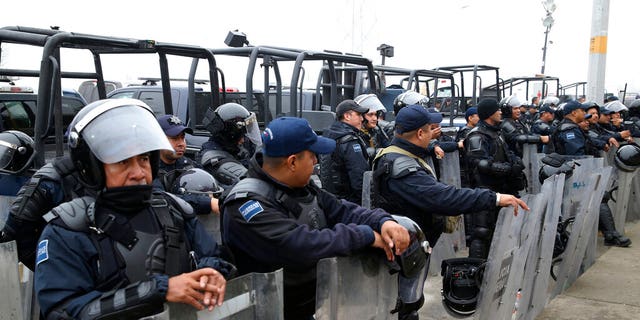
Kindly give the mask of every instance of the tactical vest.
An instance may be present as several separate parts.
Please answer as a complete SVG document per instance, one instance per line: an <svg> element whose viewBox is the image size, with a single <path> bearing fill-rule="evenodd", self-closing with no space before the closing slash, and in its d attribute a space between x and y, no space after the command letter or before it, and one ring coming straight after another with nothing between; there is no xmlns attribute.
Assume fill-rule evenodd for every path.
<svg viewBox="0 0 640 320"><path fill-rule="evenodd" d="M351 194L351 186L350 181L343 157L340 153L339 145L355 141L359 144L364 158L369 160L369 156L367 152L367 145L362 138L354 134L348 134L337 139L336 142L337 146L334 152L330 154L320 155L320 177L323 189L324 189L340 198L345 198Z"/></svg>
<svg viewBox="0 0 640 320"><path fill-rule="evenodd" d="M508 147L501 134L497 131L491 130L483 126L477 126L471 129L466 139L470 142L475 139L474 135L482 135L482 141L488 144L489 148L489 153L492 157L494 162L511 162L507 154ZM471 186L476 187L488 187L495 191L496 190L501 190L502 186L506 183L505 178L500 178L481 173L478 168L474 164L468 154L466 154L466 164Z"/></svg>
<svg viewBox="0 0 640 320"><path fill-rule="evenodd" d="M553 149L554 152L563 155L568 155L564 144L560 138L560 134L567 131L577 128L576 132L580 132L583 136L585 141L584 150L585 154L592 149L591 142L588 136L586 136L576 123L572 122L561 122L557 129L552 135Z"/></svg>
<svg viewBox="0 0 640 320"><path fill-rule="evenodd" d="M46 221L70 230L87 233L98 252L100 271L97 282L101 290L106 290L138 281L146 280L150 274L160 273L172 276L193 270L195 266L190 259L190 245L184 231L184 209L189 210L184 201L168 193L163 193L169 197L165 197L155 192L150 205L151 206L125 220L107 212L96 212L94 199L90 197L77 198L55 208L44 216ZM152 223L156 225L155 233L141 232L137 227L138 223ZM183 212L175 208L181 207ZM191 215L187 210L185 215Z"/></svg>
<svg viewBox="0 0 640 320"><path fill-rule="evenodd" d="M394 198L390 190L388 190L388 182L390 178L400 178L419 171L424 171L428 174L435 177L433 170L424 160L399 147L393 145L384 149L380 150L373 161L375 170L372 172L371 201L373 208L381 208L388 212L404 215L415 221L427 236L430 243L435 243L440 235L444 231L445 221L445 217L439 215L425 214L423 208L416 208ZM383 155L392 153L401 154L401 156L391 160Z"/></svg>

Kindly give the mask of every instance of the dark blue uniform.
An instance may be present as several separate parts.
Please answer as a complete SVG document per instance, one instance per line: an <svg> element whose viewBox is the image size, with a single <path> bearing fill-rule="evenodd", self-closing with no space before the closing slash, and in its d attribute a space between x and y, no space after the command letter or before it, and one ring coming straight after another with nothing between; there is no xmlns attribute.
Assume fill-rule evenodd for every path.
<svg viewBox="0 0 640 320"><path fill-rule="evenodd" d="M381 210L369 210L344 200L340 200L311 183L303 188L291 189L274 180L262 170L262 153L258 152L252 162L247 177L234 186L223 201L223 241L232 251L235 257L239 273L260 272L271 272L284 267L284 283L285 319L307 319L315 310L316 263L323 258L342 255L349 255L359 250L370 246L374 241L374 230L379 232L383 223L392 218L389 214ZM245 185L250 189L240 190Z"/></svg>
<svg viewBox="0 0 640 320"><path fill-rule="evenodd" d="M548 123L538 119L532 124L530 132L534 134L542 136L549 136L549 138L555 129L551 122ZM542 152L547 153L546 150L548 149L546 144L538 144L537 149L539 153Z"/></svg>
<svg viewBox="0 0 640 320"><path fill-rule="evenodd" d="M97 299L113 290L121 289L130 286L127 290L141 290L150 289L159 301L159 310L162 311L162 303L167 292L169 276L191 271L188 250L193 250L198 258L197 268L212 267L228 277L229 264L218 258L220 251L216 244L192 213L182 211L182 207L172 205L174 212L180 212L183 223L176 231L181 240L172 244L181 244L179 260L187 262L178 265L176 270L169 272L162 272L168 269L169 261L158 260L153 249L154 244L144 240L155 234L160 234L159 238L162 244L163 225L158 221L158 209L140 201L135 208L123 209L116 211L99 198L95 207L96 222L101 220L102 215L113 215L115 228L99 225L95 228L104 228L104 234L95 233L87 224L82 232L79 227L68 226L56 211L68 204L64 204L49 213L56 217L47 225L42 234L38 246L35 277L35 288L41 310L45 316L52 318L65 314L72 318L86 317L89 303L101 303ZM130 227L139 240L132 246L131 252L145 252L132 263L126 255L126 251L115 249L127 243L127 238L118 236L125 227ZM164 247L168 246L170 240L164 239ZM172 235L164 233L169 239ZM103 312L109 309L103 306ZM125 314L118 317L123 319ZM87 212L78 212L83 215Z"/></svg>
<svg viewBox="0 0 640 320"><path fill-rule="evenodd" d="M580 156L585 155L588 148L586 145L590 142L588 137L580 128L576 123L568 119L563 119L552 136L552 140L554 152L563 155L573 155Z"/></svg>
<svg viewBox="0 0 640 320"><path fill-rule="evenodd" d="M496 208L496 193L487 189L478 189L458 188L438 182L433 175L416 160L402 154L392 152L374 160L374 177L380 189L371 201L387 211L407 216L420 226L431 246L435 245L437 240L444 229L444 216L454 216L474 212L480 209L491 209ZM393 145L405 150L414 155L423 159L427 157L427 151L401 138L395 137L392 142ZM405 172L393 173L394 164L400 159L406 161L410 160L411 168L407 167ZM377 172L387 172L390 174L377 177Z"/></svg>
<svg viewBox="0 0 640 320"><path fill-rule="evenodd" d="M359 204L361 203L363 174L370 169L369 156L367 152L367 145L360 130L346 123L340 121L336 121L327 129L323 132L323 136L335 140L337 144L336 148L332 154L320 155L320 176L322 183L322 188L326 190L340 198Z"/></svg>

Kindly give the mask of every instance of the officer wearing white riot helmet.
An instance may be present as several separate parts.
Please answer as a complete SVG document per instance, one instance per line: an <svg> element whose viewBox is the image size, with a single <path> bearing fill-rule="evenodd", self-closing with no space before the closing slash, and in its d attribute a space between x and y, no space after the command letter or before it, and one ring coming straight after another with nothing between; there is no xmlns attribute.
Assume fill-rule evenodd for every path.
<svg viewBox="0 0 640 320"><path fill-rule="evenodd" d="M48 222L37 246L35 281L35 290L42 312L47 319L72 318L76 319L113 318L123 319L144 317L162 312L164 302L188 304L197 309L212 308L223 302L227 277L234 273L236 267L219 258L219 248L194 216L192 208L182 200L167 193L152 193L151 182L157 171L160 150L171 150L171 146L165 137L150 108L140 100L126 99L99 100L83 108L72 121L68 142L71 158L79 173L81 183L98 191L97 197L81 197L58 206L44 216Z"/></svg>

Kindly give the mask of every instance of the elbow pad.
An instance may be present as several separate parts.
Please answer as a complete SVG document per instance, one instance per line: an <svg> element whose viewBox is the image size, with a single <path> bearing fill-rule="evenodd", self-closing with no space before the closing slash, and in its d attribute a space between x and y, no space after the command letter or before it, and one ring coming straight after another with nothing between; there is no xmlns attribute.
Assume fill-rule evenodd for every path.
<svg viewBox="0 0 640 320"><path fill-rule="evenodd" d="M243 165L238 162L234 161L228 161L219 165L219 166L213 175L218 181L227 186L232 185L239 181L246 174L247 170Z"/></svg>
<svg viewBox="0 0 640 320"><path fill-rule="evenodd" d="M497 176L505 176L511 173L512 167L509 163L501 162L491 162L485 159L478 161L477 166L480 172L486 174Z"/></svg>
<svg viewBox="0 0 640 320"><path fill-rule="evenodd" d="M84 307L79 315L81 319L109 319L132 318L139 318L160 313L163 311L163 304L165 300L164 293L160 292L155 280L148 280L131 284L124 288L107 292L90 302Z"/></svg>

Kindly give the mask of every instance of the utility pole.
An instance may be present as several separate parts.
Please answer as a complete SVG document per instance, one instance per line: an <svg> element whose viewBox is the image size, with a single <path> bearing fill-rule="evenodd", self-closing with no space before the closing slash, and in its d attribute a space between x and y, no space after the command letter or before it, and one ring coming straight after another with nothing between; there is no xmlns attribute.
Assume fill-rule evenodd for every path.
<svg viewBox="0 0 640 320"><path fill-rule="evenodd" d="M604 88L606 64L607 41L608 31L609 9L609 0L593 0L592 22L589 52L589 60L587 94L587 100L601 104L604 99Z"/></svg>
<svg viewBox="0 0 640 320"><path fill-rule="evenodd" d="M552 14L557 7L553 0L547 0L542 3L544 8L546 12L546 16L543 20L543 25L546 29L545 30L545 37L543 49L542 63L540 75L544 76L545 72L546 60L546 56L548 40L548 35L550 30L554 23L554 18L553 20Z"/></svg>

